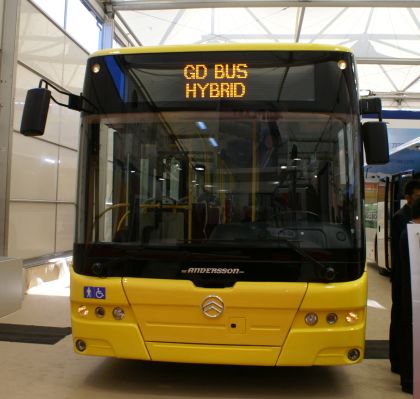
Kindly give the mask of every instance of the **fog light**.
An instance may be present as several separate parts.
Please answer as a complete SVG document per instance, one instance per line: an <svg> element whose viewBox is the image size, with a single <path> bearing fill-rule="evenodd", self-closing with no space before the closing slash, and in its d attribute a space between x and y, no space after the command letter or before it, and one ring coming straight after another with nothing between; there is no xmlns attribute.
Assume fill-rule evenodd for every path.
<svg viewBox="0 0 420 399"><path fill-rule="evenodd" d="M326 320L329 325L332 325L336 323L338 318L337 314L333 313L329 313L326 317Z"/></svg>
<svg viewBox="0 0 420 399"><path fill-rule="evenodd" d="M315 325L318 321L318 317L316 313L307 313L305 317L305 323L310 326L311 326Z"/></svg>
<svg viewBox="0 0 420 399"><path fill-rule="evenodd" d="M355 361L359 359L360 357L360 351L358 349L352 348L354 349L349 350L347 355L349 360L351 361Z"/></svg>
<svg viewBox="0 0 420 399"><path fill-rule="evenodd" d="M78 313L83 317L87 316L89 312L88 308L84 305L80 305L78 309Z"/></svg>
<svg viewBox="0 0 420 399"><path fill-rule="evenodd" d="M114 319L119 320L123 319L125 315L124 310L118 307L113 309L113 315Z"/></svg>
<svg viewBox="0 0 420 399"><path fill-rule="evenodd" d="M103 318L105 315L105 309L102 307L97 307L95 310L95 315L99 318Z"/></svg>
<svg viewBox="0 0 420 399"><path fill-rule="evenodd" d="M85 341L81 340L77 340L75 344L76 347L78 351L82 352L86 350L86 345Z"/></svg>
<svg viewBox="0 0 420 399"><path fill-rule="evenodd" d="M345 319L349 324L353 324L357 322L359 318L357 313L355 312L348 312Z"/></svg>

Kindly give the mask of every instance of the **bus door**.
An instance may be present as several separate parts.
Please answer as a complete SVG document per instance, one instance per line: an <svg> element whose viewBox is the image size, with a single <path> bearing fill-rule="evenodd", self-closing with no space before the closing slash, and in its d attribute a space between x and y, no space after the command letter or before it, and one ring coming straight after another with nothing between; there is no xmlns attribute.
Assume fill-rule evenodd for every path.
<svg viewBox="0 0 420 399"><path fill-rule="evenodd" d="M413 171L405 171L392 175L389 179L388 177L380 182L378 189L378 210L377 217L376 250L376 261L380 274L388 274L391 269L391 224L392 216L405 204L404 193L405 185L413 176Z"/></svg>
<svg viewBox="0 0 420 399"><path fill-rule="evenodd" d="M391 197L392 199L390 203L390 214L392 215L400 209L406 202L404 195L405 186L409 180L413 179L413 171L404 171L406 172L399 173L392 176L391 183Z"/></svg>
<svg viewBox="0 0 420 399"><path fill-rule="evenodd" d="M390 178L385 179L380 181L378 186L377 203L377 216L376 239L376 246L375 250L376 254L376 263L381 274L386 274L389 269L387 268L389 267L386 254L387 251L385 243L387 234L386 234L388 222L388 212L387 210L389 201L388 200L389 187L390 183Z"/></svg>

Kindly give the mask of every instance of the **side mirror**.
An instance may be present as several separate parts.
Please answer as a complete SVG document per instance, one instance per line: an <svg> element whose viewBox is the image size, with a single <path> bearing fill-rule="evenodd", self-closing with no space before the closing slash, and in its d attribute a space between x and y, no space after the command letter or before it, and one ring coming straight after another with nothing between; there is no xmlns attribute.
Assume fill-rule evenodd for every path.
<svg viewBox="0 0 420 399"><path fill-rule="evenodd" d="M360 113L361 115L365 115L374 114L379 116L380 117L382 113L382 108L381 99L377 97L372 97L370 98L363 98L359 100Z"/></svg>
<svg viewBox="0 0 420 399"><path fill-rule="evenodd" d="M365 122L362 126L362 134L366 157L366 161L368 165L375 164L384 164L389 162L389 149L388 140L387 127L385 122L369 121L371 122Z"/></svg>
<svg viewBox="0 0 420 399"><path fill-rule="evenodd" d="M51 92L45 88L36 88L28 90L27 94L22 117L20 131L24 136L39 136L44 134L51 96Z"/></svg>

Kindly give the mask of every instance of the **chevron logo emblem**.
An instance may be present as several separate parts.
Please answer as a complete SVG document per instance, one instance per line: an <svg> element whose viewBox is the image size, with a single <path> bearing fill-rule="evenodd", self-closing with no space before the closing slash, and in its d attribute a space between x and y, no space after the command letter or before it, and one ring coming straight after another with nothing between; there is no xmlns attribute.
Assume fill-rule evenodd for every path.
<svg viewBox="0 0 420 399"><path fill-rule="evenodd" d="M222 315L222 314L224 310L224 303L222 299L218 296L214 295L208 295L203 301L201 305L201 307L203 314L207 317L212 318L216 318Z"/></svg>

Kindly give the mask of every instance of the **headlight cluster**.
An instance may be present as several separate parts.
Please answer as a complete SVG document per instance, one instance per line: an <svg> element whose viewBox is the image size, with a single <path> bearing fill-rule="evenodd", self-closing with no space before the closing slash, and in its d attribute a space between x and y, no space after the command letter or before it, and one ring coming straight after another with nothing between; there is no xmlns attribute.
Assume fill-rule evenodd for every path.
<svg viewBox="0 0 420 399"><path fill-rule="evenodd" d="M122 320L125 316L125 312L123 311L125 310L120 307L117 307L113 308L111 312L110 312L115 320ZM101 306L100 306L93 308L92 306L92 310L95 316L100 319L104 318L106 316L107 312L105 308ZM86 305L80 305L77 310L80 316L85 317L89 316L90 310Z"/></svg>
<svg viewBox="0 0 420 399"><path fill-rule="evenodd" d="M344 325L355 325L361 318L363 316L356 311L347 311L338 314L334 312L318 314L317 312L309 312L304 315L304 320L305 324L311 327L315 326L319 323L319 327L331 327L341 320L344 322ZM353 363L359 360L361 356L361 350L358 348L351 347L346 350L346 354L349 361ZM323 318L326 321L323 325ZM343 323L340 325L343 326Z"/></svg>
<svg viewBox="0 0 420 399"><path fill-rule="evenodd" d="M304 317L305 323L309 326L313 326L317 324L320 320L320 316L315 312L308 312ZM345 321L349 324L354 324L358 322L360 318L358 312L354 311L348 311L342 316ZM339 321L339 317L336 313L332 312L325 316L326 323L331 326L335 324Z"/></svg>

